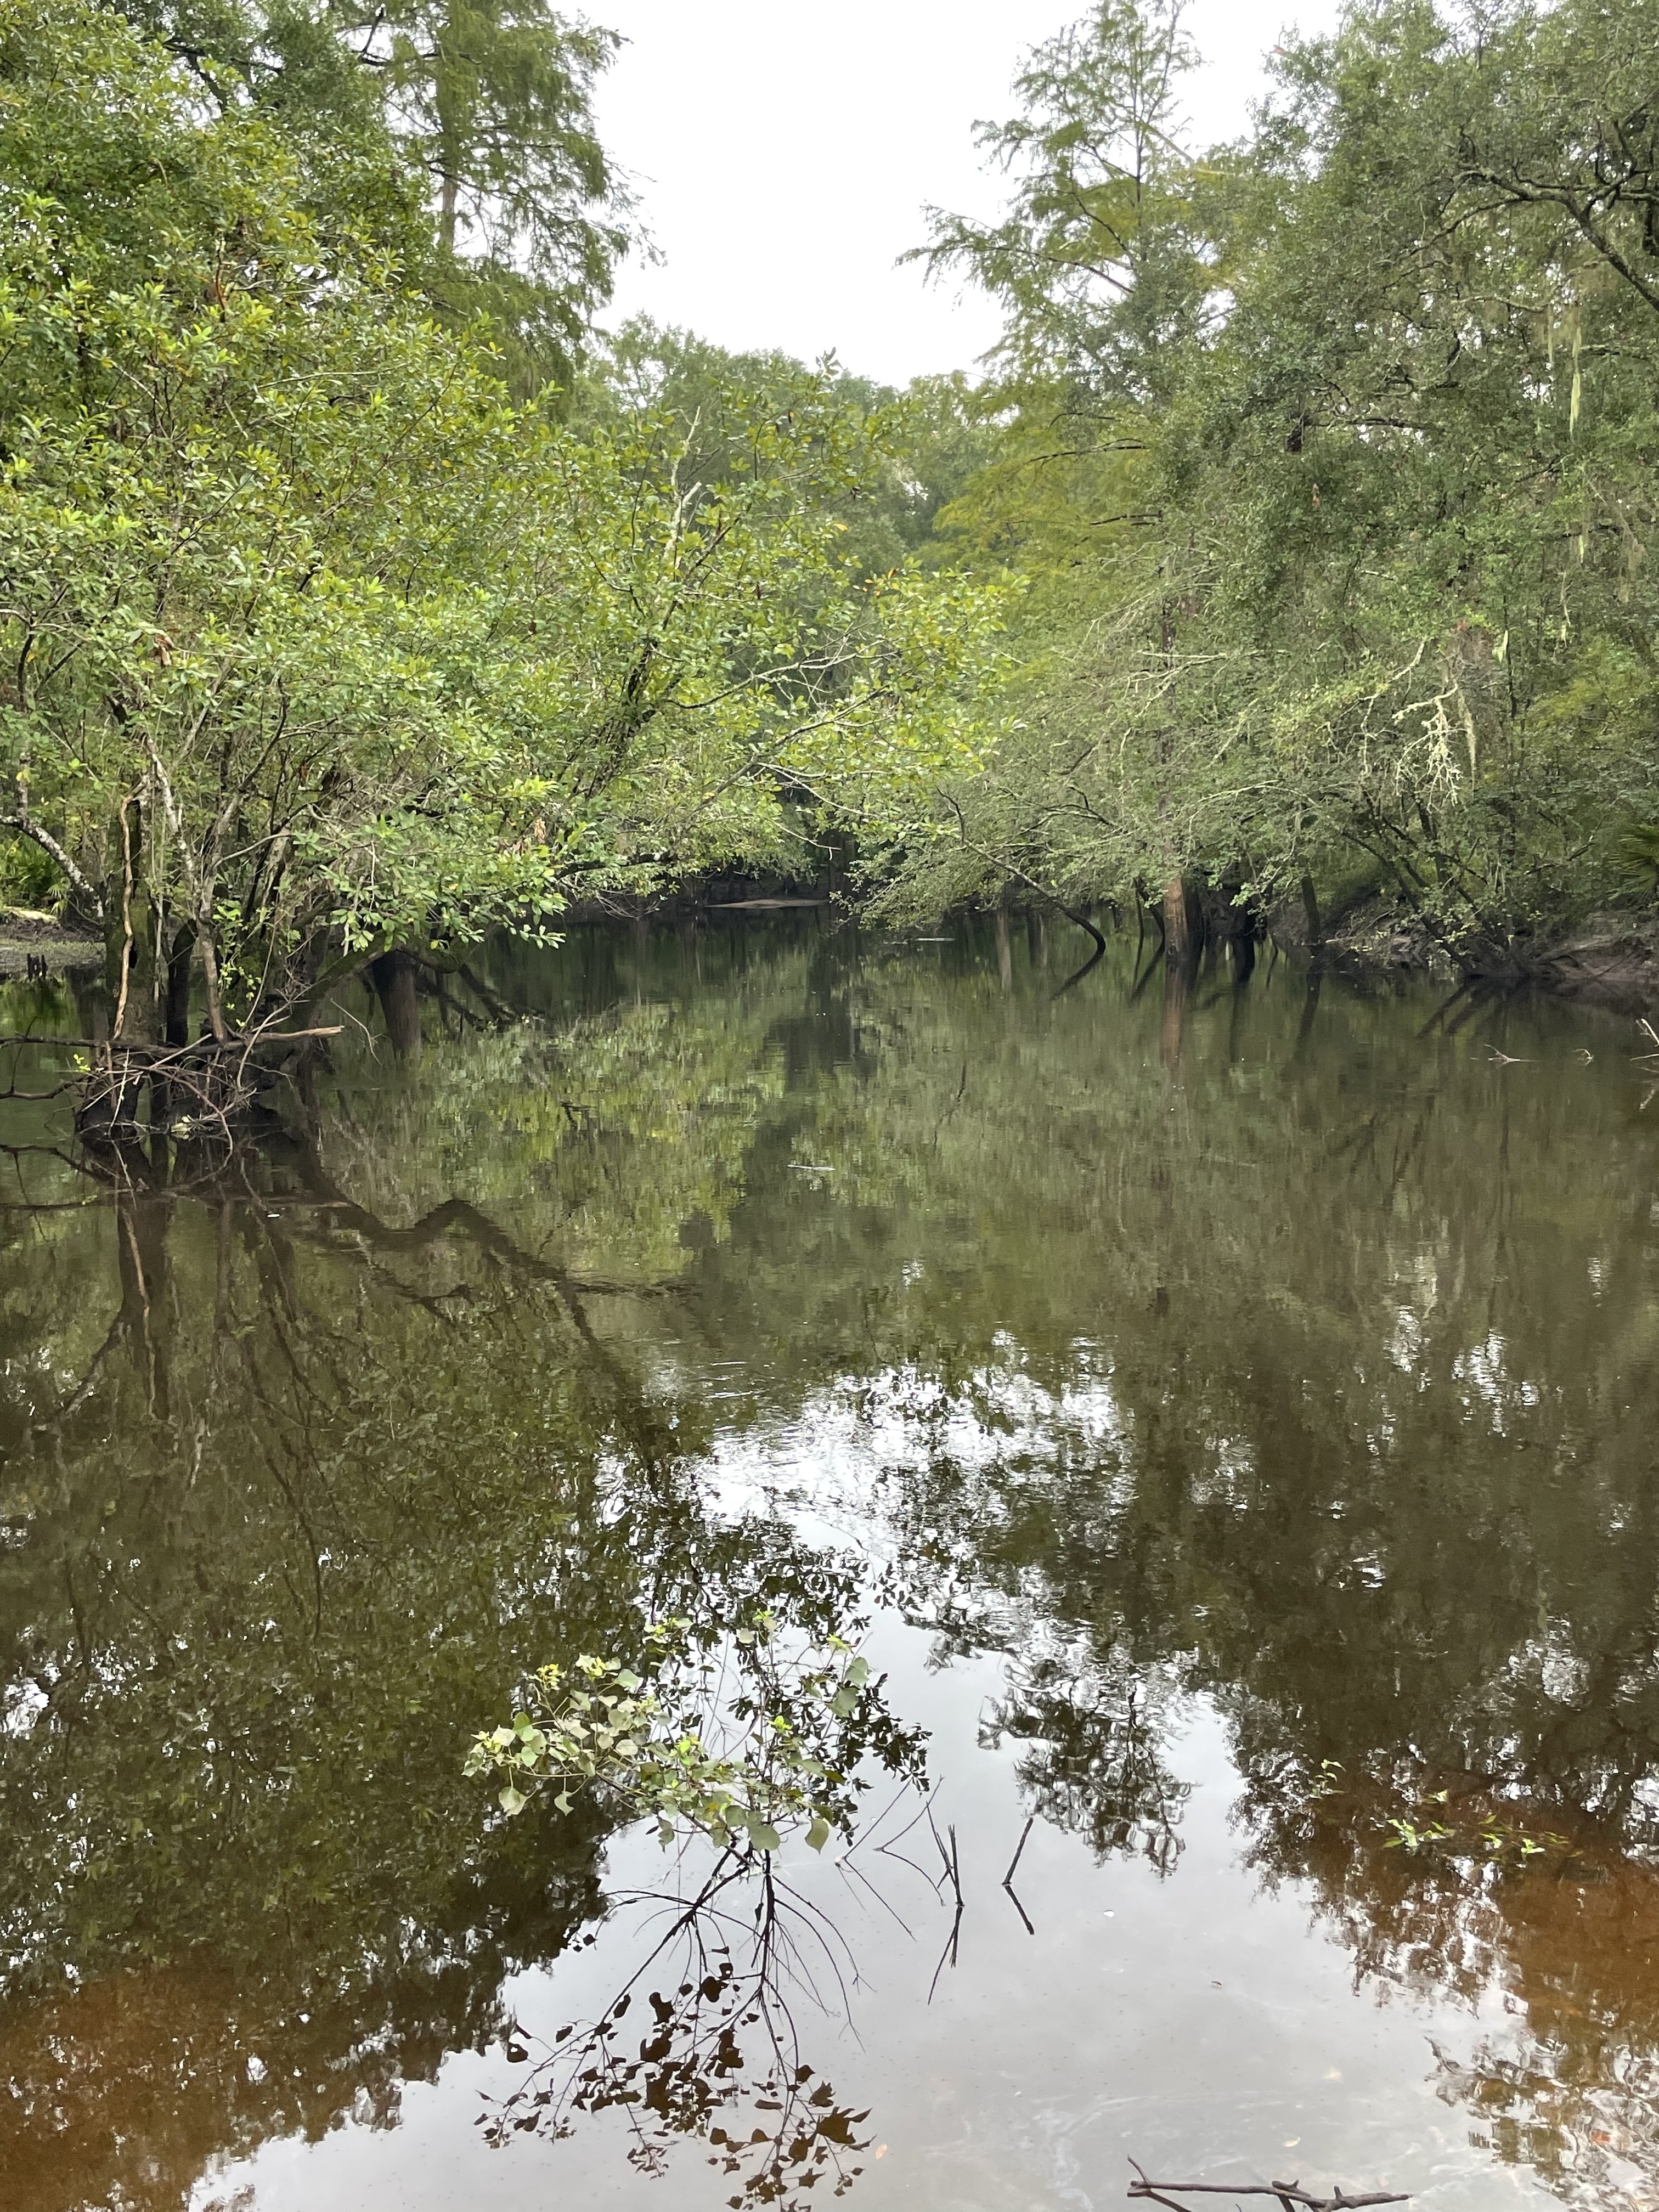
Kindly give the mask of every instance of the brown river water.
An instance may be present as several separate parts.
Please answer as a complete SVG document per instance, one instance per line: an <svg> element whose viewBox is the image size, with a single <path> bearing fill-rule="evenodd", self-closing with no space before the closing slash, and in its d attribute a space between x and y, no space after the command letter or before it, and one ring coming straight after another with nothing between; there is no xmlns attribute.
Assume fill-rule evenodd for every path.
<svg viewBox="0 0 1659 2212"><path fill-rule="evenodd" d="M89 1176L54 1104L0 1103L0 2198L4 2212L453 2212L849 2203L866 2212L1048 2212L1121 2203L1134 2158L1152 2176L1398 2190L1425 2207L1659 2207L1659 1076L1632 1020L1541 1001L1475 1004L1426 982L1363 988L1269 958L1212 963L1174 999L1128 935L1069 990L1073 933L861 938L800 916L745 928L576 934L556 951L498 951L489 980L527 1018L485 1028L434 1003L419 1068L396 1066L353 1006L309 1115L223 1166L184 1146ZM785 1622L853 1625L898 1722L927 1732L927 1798L872 1771L860 1826L817 1856L787 1838L767 2005L742 2009L758 1905L738 1883L716 1925L672 1922L707 1870L588 1796L507 1819L462 1759L544 1660L629 1650L670 1612L716 1634L761 1599ZM49 985L0 994L7 1028L79 1025ZM25 1090L64 1057L46 1047L5 1060Z"/></svg>

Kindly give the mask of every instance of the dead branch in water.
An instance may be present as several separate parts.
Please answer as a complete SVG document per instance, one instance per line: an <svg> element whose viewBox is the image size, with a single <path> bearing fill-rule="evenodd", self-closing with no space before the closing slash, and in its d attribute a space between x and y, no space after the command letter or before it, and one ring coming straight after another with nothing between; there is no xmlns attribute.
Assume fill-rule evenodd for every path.
<svg viewBox="0 0 1659 2212"><path fill-rule="evenodd" d="M1012 1862L1003 1879L1001 1886L1012 1901L1029 1935L1035 1935L1035 1929L1013 1887L1013 1879L1035 1821L1036 1814L1031 1814L1027 1820Z"/></svg>
<svg viewBox="0 0 1659 2212"><path fill-rule="evenodd" d="M214 1127L228 1146L234 1142L233 1121L252 1105L261 1084L270 1080L270 1072L257 1057L268 1048L286 1048L339 1035L340 1024L283 1030L266 1024L222 1040L206 1038L176 1045L136 1040L15 1035L0 1037L0 1050L46 1048L86 1054L86 1063L47 1091L22 1091L13 1082L0 1096L40 1103L72 1092L77 1094L76 1125L82 1135L98 1141L126 1141L140 1127L139 1108L146 1096L151 1102L151 1125L194 1132Z"/></svg>
<svg viewBox="0 0 1659 2212"><path fill-rule="evenodd" d="M951 1927L931 1983L927 1999L930 2006L947 1960L952 1970L957 1966L960 1933L964 1911L964 1899L961 1884L957 1837L954 1823L947 1826L950 1844L948 1852L933 1821L931 1803L925 1809L945 1869L939 1887L942 1888L944 1879L949 1879L954 1896L954 1911Z"/></svg>
<svg viewBox="0 0 1659 2212"><path fill-rule="evenodd" d="M1127 2192L1131 2199L1150 2200L1169 2208L1169 2212L1189 2212L1189 2209L1176 2202L1176 2197L1205 2195L1276 2197L1285 2212L1300 2206L1304 2212L1352 2212L1352 2209L1411 2202L1407 2194L1383 2192L1346 2194L1338 2185L1330 2197L1318 2197L1304 2189L1298 2182L1246 2185L1211 2182L1152 2182L1133 2159L1129 2160L1135 2176Z"/></svg>

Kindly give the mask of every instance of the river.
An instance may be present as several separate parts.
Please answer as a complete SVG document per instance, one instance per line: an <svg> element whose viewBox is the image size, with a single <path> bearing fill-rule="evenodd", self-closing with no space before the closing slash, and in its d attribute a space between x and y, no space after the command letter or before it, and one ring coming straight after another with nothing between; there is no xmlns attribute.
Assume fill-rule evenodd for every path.
<svg viewBox="0 0 1659 2212"><path fill-rule="evenodd" d="M1130 933L1066 988L1086 944L1068 929L861 937L799 915L748 927L577 933L559 950L498 949L488 980L526 1018L492 1026L434 1005L419 1068L400 1069L349 1015L307 1121L221 1163L189 1147L88 1176L52 1103L0 1105L0 2201L9 2212L455 2212L850 2203L867 2212L1048 2212L1121 2203L1131 2174L1408 2191L1420 2206L1659 2207L1659 1073L1632 1021L1542 1000L1475 1003L1431 983L1323 981L1273 956L1216 961L1173 998ZM855 1838L780 1854L793 1896L770 1992L785 2050L739 2008L714 2043L678 2013L754 1929L746 1894L718 1930L664 1935L662 1897L700 1874L590 1797L507 1818L462 1759L544 1660L633 1650L653 1619L737 1620L762 1601L786 1620L846 1616L899 1724L927 1731L927 1796L875 1770ZM6 993L7 1024L75 1025L51 985ZM13 1057L20 1091L64 1058L51 1046Z"/></svg>

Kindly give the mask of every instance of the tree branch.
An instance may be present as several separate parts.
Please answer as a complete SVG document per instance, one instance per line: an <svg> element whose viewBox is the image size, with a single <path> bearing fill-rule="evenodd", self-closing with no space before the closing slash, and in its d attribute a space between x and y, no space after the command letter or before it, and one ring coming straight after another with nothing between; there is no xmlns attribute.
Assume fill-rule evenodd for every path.
<svg viewBox="0 0 1659 2212"><path fill-rule="evenodd" d="M24 814L0 817L0 828L10 829L33 840L55 861L77 890L89 902L100 926L105 919L103 902L93 884L64 848L50 833Z"/></svg>

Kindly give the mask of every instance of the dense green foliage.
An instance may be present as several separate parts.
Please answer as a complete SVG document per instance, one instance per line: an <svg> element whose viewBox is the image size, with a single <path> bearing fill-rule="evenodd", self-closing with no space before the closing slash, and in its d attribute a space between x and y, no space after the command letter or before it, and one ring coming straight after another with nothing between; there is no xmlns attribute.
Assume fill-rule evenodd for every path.
<svg viewBox="0 0 1659 2212"><path fill-rule="evenodd" d="M1650 563L1659 337L1659 40L1636 1L1451 13L1412 0L1354 10L1334 39L1292 46L1247 140L1200 155L1182 141L1179 7L1110 0L1027 62L1018 118L983 135L1012 179L1006 217L988 227L937 215L932 258L988 285L1007 312L997 383L927 379L907 392L638 325L599 344L590 326L627 240L623 203L592 128L591 92L614 42L533 6L98 5L13 2L0 20L0 746L15 791L0 890L67 902L105 936L118 1038L185 1038L196 995L216 1037L283 1021L383 951L456 946L501 923L542 930L575 892L646 892L716 866L798 868L851 842L897 909L999 896L1158 901L1173 915L1200 884L1249 910L1380 884L1466 963L1523 965L1530 945L1610 900L1650 900L1659 782ZM988 690L996 600L979 578L1007 564L1026 582L1012 713Z"/></svg>
<svg viewBox="0 0 1659 2212"><path fill-rule="evenodd" d="M785 860L831 822L885 836L923 818L937 775L969 757L964 697L990 647L991 601L957 577L860 556L842 511L872 501L890 474L891 429L830 375L795 374L787 404L752 385L725 398L716 469L692 475L686 427L671 405L620 403L566 424L562 402L512 400L485 321L458 332L416 282L432 263L431 232L393 131L348 149L314 104L299 131L268 99L200 100L184 66L100 7L57 0L0 17L0 182L9 216L1 254L0 746L17 795L9 827L37 846L108 941L117 1037L185 1036L194 967L215 1036L276 1020L383 948L472 939L502 922L540 929L575 890L647 890L712 863Z"/></svg>
<svg viewBox="0 0 1659 2212"><path fill-rule="evenodd" d="M627 1662L579 1654L574 1670L554 1661L536 1670L526 1709L474 1737L466 1771L496 1778L501 1809L516 1817L538 1792L550 1793L556 1810L568 1814L585 1791L622 1816L651 1820L664 1847L700 1834L726 1854L777 1853L786 1832L803 1829L808 1848L821 1851L836 1829L851 1843L859 1798L867 1782L857 1771L866 1753L886 1738L889 1768L921 1768L920 1740L896 1728L869 1683L869 1662L839 1634L806 1649L765 1608L757 1609L715 1645L689 1644L690 1619L648 1625L636 1668Z"/></svg>
<svg viewBox="0 0 1659 2212"><path fill-rule="evenodd" d="M1024 880L1066 895L1130 899L1185 875L1270 905L1310 873L1328 889L1353 877L1386 884L1447 946L1479 964L1520 958L1527 935L1565 923L1620 890L1632 836L1659 810L1652 566L1659 323L1659 31L1642 0L1437 8L1421 0L1353 7L1335 36L1280 49L1273 88L1246 141L1200 155L1182 139L1180 78L1192 59L1176 5L1104 0L1079 27L1030 57L1018 119L984 135L1014 180L1006 220L988 228L937 216L932 256L987 283L1006 307L1002 454L945 520L963 543L1013 554L1031 580L1020 726L989 779L957 793L957 852L925 855L905 893L923 905Z"/></svg>
<svg viewBox="0 0 1659 2212"><path fill-rule="evenodd" d="M363 6L337 0L127 0L123 12L182 63L206 113L254 106L303 143L309 156L376 142L394 155L413 198L436 218L433 233L412 242L424 290L450 319L486 313L516 384L532 389L549 375L567 379L585 340L590 313L608 297L615 261L628 246L627 200L595 133L591 103L595 78L615 52L614 35L559 16L538 0L484 0L484 4Z"/></svg>

